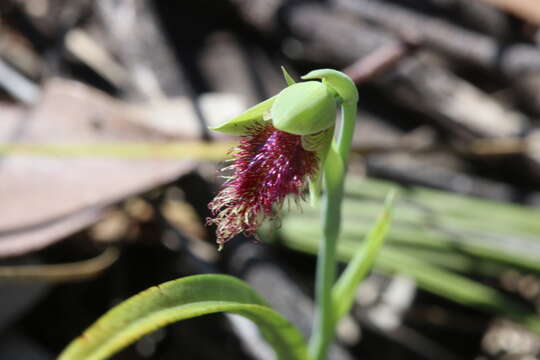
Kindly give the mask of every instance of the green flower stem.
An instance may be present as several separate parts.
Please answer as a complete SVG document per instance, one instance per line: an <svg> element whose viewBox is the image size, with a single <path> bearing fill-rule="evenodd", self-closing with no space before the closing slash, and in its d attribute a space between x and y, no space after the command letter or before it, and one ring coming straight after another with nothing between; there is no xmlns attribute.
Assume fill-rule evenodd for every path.
<svg viewBox="0 0 540 360"><path fill-rule="evenodd" d="M353 138L357 115L357 105L356 101L351 103L344 103L342 106L342 125L338 140L337 147L338 152L341 157L344 164L347 164ZM345 167L344 171L345 173L347 169Z"/></svg>
<svg viewBox="0 0 540 360"><path fill-rule="evenodd" d="M314 360L322 360L326 358L329 345L334 337L335 327L332 299L332 290L336 275L336 246L340 231L341 217L341 205L343 197L343 191L346 168L356 121L356 100L342 104L342 119L341 130L337 141L330 150L324 168L325 193L322 212L323 224L323 237L318 256L316 280L316 297L317 305L314 332L309 345L310 356Z"/></svg>

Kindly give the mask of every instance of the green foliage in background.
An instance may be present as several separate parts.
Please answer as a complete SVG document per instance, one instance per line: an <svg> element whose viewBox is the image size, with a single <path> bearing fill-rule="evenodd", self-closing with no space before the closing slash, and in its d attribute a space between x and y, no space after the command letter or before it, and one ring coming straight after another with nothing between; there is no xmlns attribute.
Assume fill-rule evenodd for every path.
<svg viewBox="0 0 540 360"><path fill-rule="evenodd" d="M511 269L540 272L540 211L520 206L479 199L418 187L404 188L389 182L350 176L347 181L343 212L343 230L337 252L341 261L350 261L361 245L360 239L368 232L388 191L395 188L399 188L400 196L395 206L395 214L385 247L381 251L375 264L375 270L389 274L400 273L414 278L420 288L464 305L509 317L535 331L540 333L540 318L523 304L510 298L500 291L473 279L470 275L476 277L497 278L505 271ZM266 239L272 237L290 248L311 253L318 252L319 230L312 225L318 214L318 208L306 208L301 211L291 211L282 220L282 226L272 234L268 227L263 235Z"/></svg>

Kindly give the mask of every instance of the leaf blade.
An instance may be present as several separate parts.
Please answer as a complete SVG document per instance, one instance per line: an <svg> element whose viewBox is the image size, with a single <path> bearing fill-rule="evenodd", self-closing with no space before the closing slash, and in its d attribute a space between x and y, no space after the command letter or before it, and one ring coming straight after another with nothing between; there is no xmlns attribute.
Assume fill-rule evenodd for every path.
<svg viewBox="0 0 540 360"><path fill-rule="evenodd" d="M391 214L393 207L396 191L391 191L387 196L384 208L376 222L371 229L366 235L361 246L358 247L348 265L334 286L332 294L333 299L334 315L336 323L344 316L348 313L354 301L356 290L360 283L372 267L383 244L389 229L391 220Z"/></svg>
<svg viewBox="0 0 540 360"><path fill-rule="evenodd" d="M142 336L170 323L198 316L220 312L231 312L248 318L258 325L263 335L275 350L278 359L289 360L307 360L305 344L301 334L283 317L269 307L248 285L237 279L223 275L197 275L168 282L148 289L132 297L109 311L69 345L60 356L58 360L95 360L107 358Z"/></svg>

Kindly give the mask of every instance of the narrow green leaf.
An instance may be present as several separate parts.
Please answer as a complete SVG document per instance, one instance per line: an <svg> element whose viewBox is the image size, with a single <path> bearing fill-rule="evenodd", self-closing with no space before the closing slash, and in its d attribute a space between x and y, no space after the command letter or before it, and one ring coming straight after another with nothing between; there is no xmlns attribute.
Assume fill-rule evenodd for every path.
<svg viewBox="0 0 540 360"><path fill-rule="evenodd" d="M368 230L377 215L381 202L390 189L397 187L400 191L400 201L396 203L396 209L392 227L386 240L388 245L444 252L479 261L540 272L540 263L538 259L540 255L540 211L526 207L485 200L418 187L404 187L384 181L348 176L346 188L346 198L343 204L343 219L340 243L357 243ZM317 230L309 225L319 216L317 208L306 207L302 213L289 212L283 222L289 224L283 228L283 232L296 232L301 231L304 237L318 237ZM426 261L431 262L436 259L428 257ZM496 270L495 277L500 272Z"/></svg>
<svg viewBox="0 0 540 360"><path fill-rule="evenodd" d="M391 214L394 203L395 195L395 191L391 191L387 196L384 208L378 219L364 239L361 246L358 247L347 267L334 286L332 295L333 299L334 313L336 323L349 312L354 300L357 288L373 265L381 248L389 228L391 220Z"/></svg>
<svg viewBox="0 0 540 360"><path fill-rule="evenodd" d="M385 245L377 258L374 269L379 272L405 274L415 279L419 288L437 295L473 308L509 317L533 331L540 333L540 317L534 313L527 310L494 288L484 285L479 282L432 264L422 258L416 258ZM289 235L283 239L286 246L296 250L316 254L319 245L315 237L308 237L298 234L299 236ZM345 244L340 244L339 258L345 260L349 259L355 248ZM288 226L284 223L283 227Z"/></svg>
<svg viewBox="0 0 540 360"><path fill-rule="evenodd" d="M210 130L237 135L242 135L249 131L249 129L255 125L264 121L265 114L269 112L277 96L274 96L250 108L240 115L215 127L211 127Z"/></svg>
<svg viewBox="0 0 540 360"><path fill-rule="evenodd" d="M245 317L257 324L262 334L275 350L278 360L307 360L307 352L304 339L297 329L281 315L269 307L256 293L253 289L243 282L233 277L222 275L198 275L167 282L137 294L109 311L69 345L60 356L58 360L91 360L106 359L144 335L177 321L213 313L226 312L237 314Z"/></svg>
<svg viewBox="0 0 540 360"><path fill-rule="evenodd" d="M532 312L528 311L522 306L508 298L495 289L464 277L450 272L409 256L400 253L392 249L385 249L384 256L379 257L377 264L382 271L397 272L408 275L414 278L422 288L436 294L453 300L464 305L493 312L503 316L507 316L534 331L540 334L540 317Z"/></svg>
<svg viewBox="0 0 540 360"><path fill-rule="evenodd" d="M467 277L462 274L479 274L496 278L505 269L517 267L539 272L540 266L536 260L540 242L539 212L533 209L461 196L417 187L400 189L400 201L396 203L391 228L388 232L385 246L381 249L374 266L375 271L390 273L402 273L414 278L420 288L464 305L511 318L532 330L540 333L540 317L498 290ZM368 231L380 207L380 200L393 188L399 188L398 184L382 181L348 176L346 190L347 198L343 205L343 228L337 251L340 261L350 261L360 245L359 239ZM321 230L311 225L318 218L317 209L305 208L302 213L292 211L284 217L278 235L285 245L293 249L317 254Z"/></svg>

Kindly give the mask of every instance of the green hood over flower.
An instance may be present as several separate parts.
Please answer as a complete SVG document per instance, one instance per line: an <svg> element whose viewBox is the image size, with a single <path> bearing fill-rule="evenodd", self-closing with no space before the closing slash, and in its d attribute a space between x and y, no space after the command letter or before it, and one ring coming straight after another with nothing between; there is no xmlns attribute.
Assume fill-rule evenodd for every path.
<svg viewBox="0 0 540 360"><path fill-rule="evenodd" d="M337 104L331 88L317 81L308 81L291 85L280 92L273 103L271 110L271 116L273 124L277 129L296 135L311 135L327 129L335 125L336 111Z"/></svg>

